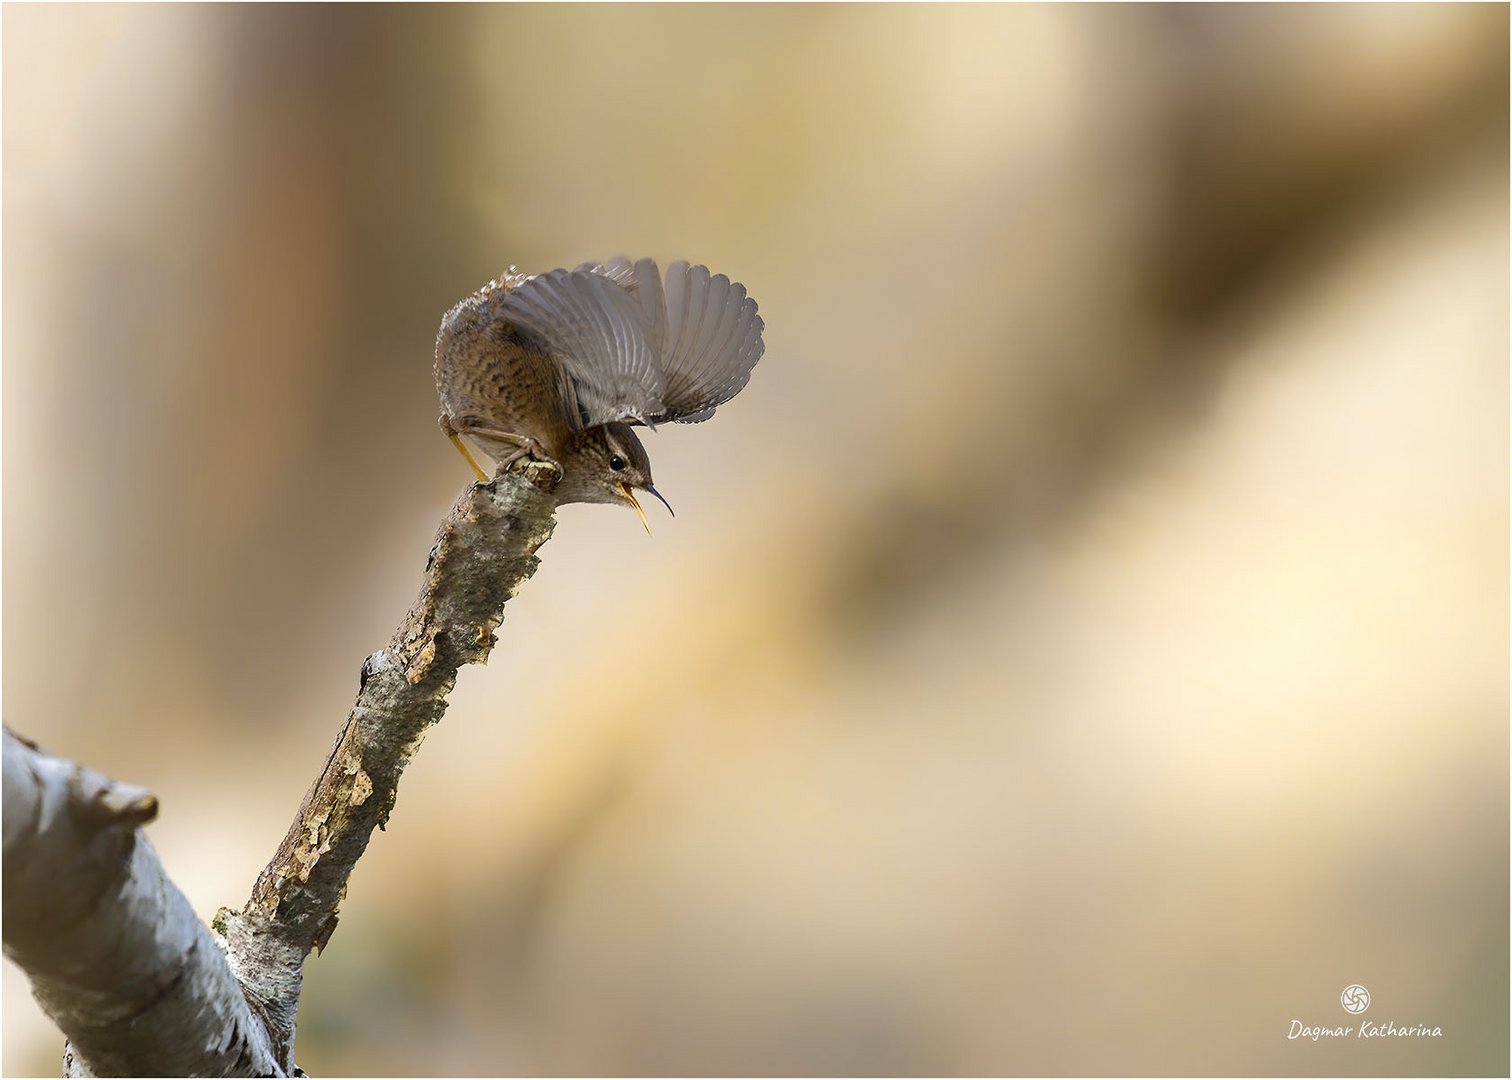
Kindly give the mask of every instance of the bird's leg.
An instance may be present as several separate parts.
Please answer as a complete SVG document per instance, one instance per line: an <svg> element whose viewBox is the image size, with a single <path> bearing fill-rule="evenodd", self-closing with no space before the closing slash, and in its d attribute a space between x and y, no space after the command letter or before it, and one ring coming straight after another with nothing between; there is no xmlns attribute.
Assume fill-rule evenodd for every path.
<svg viewBox="0 0 1512 1080"><path fill-rule="evenodd" d="M464 416L454 421L446 420L454 442L459 434L468 435L511 445L517 448L503 458L497 459L499 472L506 469L521 458L528 456L553 467L559 481L564 477L564 470L560 463L550 456L540 442L534 438L511 432L473 416Z"/></svg>
<svg viewBox="0 0 1512 1080"><path fill-rule="evenodd" d="M480 482L487 482L488 478L461 439L446 413L442 412L438 418L438 423L441 429L464 458L472 469Z"/></svg>

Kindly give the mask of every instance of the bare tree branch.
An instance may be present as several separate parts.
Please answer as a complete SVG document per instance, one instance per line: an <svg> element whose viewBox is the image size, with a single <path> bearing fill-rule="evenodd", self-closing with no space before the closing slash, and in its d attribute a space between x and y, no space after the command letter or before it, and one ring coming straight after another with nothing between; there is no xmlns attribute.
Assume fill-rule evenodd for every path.
<svg viewBox="0 0 1512 1080"><path fill-rule="evenodd" d="M221 909L211 934L169 880L138 826L156 816L155 797L42 753L6 731L4 753L4 951L29 973L38 1000L72 1041L64 1065L69 1075L303 1075L293 1061L295 1017L306 957L329 942L352 869L393 808L402 771L443 711L461 665L486 660L506 602L537 567L535 552L555 528L552 468L532 463L465 492L444 521L428 561L423 588L388 645L363 664L357 701L287 834L239 914Z"/></svg>
<svg viewBox="0 0 1512 1080"><path fill-rule="evenodd" d="M157 814L155 796L42 751L4 730L3 932L5 953L29 973L37 1000L72 1042L70 1072L108 1076L155 1075L278 1075L270 1038L244 998L214 938L164 872L156 854L139 828Z"/></svg>
<svg viewBox="0 0 1512 1080"><path fill-rule="evenodd" d="M461 665L487 660L506 602L538 566L534 553L554 528L554 501L548 490L552 469L531 465L528 476L513 472L467 490L444 522L428 563L424 587L387 646L364 662L357 702L277 853L259 877L241 913L220 912L215 927L226 936L230 961L253 1004L263 1013L284 1067L291 1070L295 1014L306 955L329 941L347 882L375 827L383 827L394 805L400 776L431 725L440 719Z"/></svg>

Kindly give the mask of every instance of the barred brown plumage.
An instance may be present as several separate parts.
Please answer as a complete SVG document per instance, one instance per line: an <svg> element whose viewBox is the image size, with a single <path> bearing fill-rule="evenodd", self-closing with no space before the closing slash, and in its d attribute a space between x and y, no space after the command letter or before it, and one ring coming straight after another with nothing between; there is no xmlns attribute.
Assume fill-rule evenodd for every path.
<svg viewBox="0 0 1512 1080"><path fill-rule="evenodd" d="M551 463L558 471L557 502L623 502L640 511L635 488L662 498L652 485L649 458L630 425L704 421L745 386L763 351L763 321L743 285L682 261L670 264L664 279L654 260L622 258L529 276L511 270L451 309L443 319L436 346L435 372L441 404L440 425L482 478L487 478L461 440L473 439L502 470L525 458Z"/></svg>

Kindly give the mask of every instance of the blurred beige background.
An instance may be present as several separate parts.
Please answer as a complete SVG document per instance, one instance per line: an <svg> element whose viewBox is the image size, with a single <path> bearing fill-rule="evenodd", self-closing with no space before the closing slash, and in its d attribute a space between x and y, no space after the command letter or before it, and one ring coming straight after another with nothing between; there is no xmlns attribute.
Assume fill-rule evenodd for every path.
<svg viewBox="0 0 1512 1080"><path fill-rule="evenodd" d="M412 600L436 524L470 474L436 428L430 354L441 312L512 262L535 271L619 253L700 260L747 283L767 319L766 354L748 389L710 424L649 435L658 484L679 511L648 540L629 511L569 506L485 667L468 671L356 876L331 947L309 965L298 1060L319 1074L1417 1074L1505 1073L1508 1067L1508 12L1503 6L1179 7L6 7L4 11L4 719L24 734L161 795L152 841L201 914L243 902L348 710L360 667ZM6 964L3 1070L56 1075L61 1042ZM1438 1039L1288 1041L1289 1023L1345 1024L1338 993L1358 981L1373 993L1372 1020L1441 1026Z"/></svg>

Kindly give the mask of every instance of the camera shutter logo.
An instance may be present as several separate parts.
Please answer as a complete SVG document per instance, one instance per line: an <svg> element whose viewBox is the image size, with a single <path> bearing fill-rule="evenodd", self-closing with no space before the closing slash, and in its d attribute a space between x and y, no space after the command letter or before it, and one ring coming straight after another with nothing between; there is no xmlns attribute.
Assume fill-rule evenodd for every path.
<svg viewBox="0 0 1512 1080"><path fill-rule="evenodd" d="M1341 1004L1345 1011L1351 1014L1360 1014L1368 1009L1371 1001L1371 996L1366 988L1357 984L1353 984L1346 987L1341 994L1340 999Z"/></svg>

